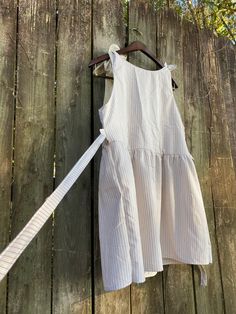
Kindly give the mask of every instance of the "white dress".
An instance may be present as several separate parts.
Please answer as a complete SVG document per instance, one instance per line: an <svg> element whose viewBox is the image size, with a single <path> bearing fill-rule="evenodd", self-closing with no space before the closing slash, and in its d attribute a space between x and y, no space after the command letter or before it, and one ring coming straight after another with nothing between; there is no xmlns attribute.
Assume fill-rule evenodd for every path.
<svg viewBox="0 0 236 314"><path fill-rule="evenodd" d="M109 51L113 75L113 88L109 99L98 111L101 122L107 138L103 143L99 174L98 206L100 251L103 283L105 291L111 291L123 288L134 282L139 283L145 282L145 278L154 275L158 272L163 271L163 265L184 263L198 265L201 271L201 284L206 286L206 273L202 265L212 264L212 250L208 227L201 190L193 158L188 149L185 139L185 131L172 89L170 66L166 64L162 69L153 71L140 68L126 60L115 51Z"/></svg>

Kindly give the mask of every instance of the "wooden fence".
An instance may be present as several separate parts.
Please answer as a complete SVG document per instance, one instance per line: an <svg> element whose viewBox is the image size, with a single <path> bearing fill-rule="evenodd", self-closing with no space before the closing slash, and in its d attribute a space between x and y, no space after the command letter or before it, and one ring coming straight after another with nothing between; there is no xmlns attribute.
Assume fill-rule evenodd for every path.
<svg viewBox="0 0 236 314"><path fill-rule="evenodd" d="M100 123L97 109L102 106L104 91L104 78L94 77L87 65L92 58L108 51L109 44L116 43L121 47L135 40L140 40L163 61L177 66L172 75L179 87L174 93L185 125L187 144L194 158L203 194L213 250L213 264L207 266L208 286L199 287L199 270L191 265L166 265L164 270L142 284L134 284L114 292L104 292L102 283L98 231L97 194L98 174L101 149L96 155L39 233L19 258L7 276L0 284L0 313L44 314L51 313L145 313L149 314L236 313L236 144L235 69L235 48L228 40L216 38L211 32L199 30L187 21L181 19L171 10L156 11L148 0L129 1L128 9L122 5L123 1L47 0L34 1L24 0L1 0L0 5L0 227L0 251L15 237L92 142L99 134ZM146 69L154 69L154 63L141 53L131 53L128 60Z"/></svg>

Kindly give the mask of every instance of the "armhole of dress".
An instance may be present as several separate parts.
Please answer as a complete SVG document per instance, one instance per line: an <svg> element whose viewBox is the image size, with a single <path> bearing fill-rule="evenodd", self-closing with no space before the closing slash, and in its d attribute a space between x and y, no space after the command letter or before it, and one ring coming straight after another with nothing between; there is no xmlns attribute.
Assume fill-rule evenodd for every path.
<svg viewBox="0 0 236 314"><path fill-rule="evenodd" d="M113 76L114 78L114 73L116 70L117 64L117 60L116 56L115 51L110 51L108 52L110 59L112 68Z"/></svg>
<svg viewBox="0 0 236 314"><path fill-rule="evenodd" d="M165 63L166 65L169 70L170 76L170 81L171 87L170 85L173 96L174 94L175 87L172 86L172 77L171 72L177 68L177 65L175 64L166 64L166 61Z"/></svg>
<svg viewBox="0 0 236 314"><path fill-rule="evenodd" d="M98 110L98 114L99 112L100 119L104 127L104 120L105 108L107 111L107 109L113 98L115 93L116 85L116 67L117 59L115 55L114 51L109 51L108 53L110 57L112 70L113 79L113 83L112 85L110 94L108 99ZM106 89L106 86L105 87Z"/></svg>
<svg viewBox="0 0 236 314"><path fill-rule="evenodd" d="M110 94L110 95L105 105L104 106L108 104L112 101L114 94L116 86L116 72L117 64L118 60L114 51L109 51L108 54L109 54L112 66L112 70L113 80L112 88Z"/></svg>
<svg viewBox="0 0 236 314"><path fill-rule="evenodd" d="M185 137L185 129L184 122L181 115L179 107L177 102L176 97L174 93L175 88L173 88L172 83L172 78L171 71L172 71L177 68L177 65L175 64L167 64L167 68L169 69L170 79L168 85L169 83L169 85L171 96L173 100L173 104L175 108L176 112L177 116L178 115L180 125Z"/></svg>
<svg viewBox="0 0 236 314"><path fill-rule="evenodd" d="M174 99L175 102L175 95L174 93L175 89L172 84L172 73L171 73L175 68L176 70L177 65L173 64L167 64L165 61L165 66L167 67L169 71L167 72L169 73L168 88L170 91L171 95Z"/></svg>

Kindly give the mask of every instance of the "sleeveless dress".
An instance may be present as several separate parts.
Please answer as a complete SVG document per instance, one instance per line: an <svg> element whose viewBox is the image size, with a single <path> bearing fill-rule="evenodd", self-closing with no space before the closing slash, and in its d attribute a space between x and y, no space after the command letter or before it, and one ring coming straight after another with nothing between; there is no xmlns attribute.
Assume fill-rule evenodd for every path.
<svg viewBox="0 0 236 314"><path fill-rule="evenodd" d="M165 61L165 66L159 70L147 70L136 66L123 58L115 51L108 51L112 65L113 85L110 97L104 105L98 109L99 117L106 135L106 139L102 144L102 153L100 163L98 189L98 208L101 266L104 290L111 291L123 288L134 282L139 283L145 282L146 277L154 276L158 272L163 271L163 265L183 263L197 265L201 272L201 285L207 285L206 272L202 265L212 264L212 249L202 195L193 157L190 153L186 143L184 126L173 93L171 79L171 70Z"/></svg>

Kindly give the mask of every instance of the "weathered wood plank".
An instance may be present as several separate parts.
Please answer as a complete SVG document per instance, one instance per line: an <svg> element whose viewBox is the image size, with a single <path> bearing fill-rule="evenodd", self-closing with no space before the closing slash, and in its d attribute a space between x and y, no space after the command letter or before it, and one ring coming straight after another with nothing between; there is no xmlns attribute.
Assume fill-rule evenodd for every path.
<svg viewBox="0 0 236 314"><path fill-rule="evenodd" d="M228 40L224 38L218 38L216 41L216 56L217 56L220 69L220 73L219 71L221 81L224 87L222 90L225 104L227 117L227 122L229 130L231 153L233 159L235 172L236 174L236 131L235 127L236 115L235 105L236 101L236 61L235 46Z"/></svg>
<svg viewBox="0 0 236 314"><path fill-rule="evenodd" d="M1 91L0 96L0 218L0 253L5 247L9 243L10 220L11 202L12 164L13 142L14 109L14 72L15 68L16 46L15 37L16 39L16 27L15 23L16 19L16 7L14 1L1 1L0 4L0 79L0 87ZM0 311L2 314L6 313L7 289L7 277L0 283Z"/></svg>
<svg viewBox="0 0 236 314"><path fill-rule="evenodd" d="M236 265L235 261L236 249L235 219L236 197L236 182L230 146L230 136L227 121L226 109L223 94L224 82L220 80L220 68L216 54L220 46L217 45L218 39L209 32L205 31L200 34L200 46L202 65L202 77L207 90L210 114L210 121L209 126L210 140L209 145L210 167L211 189L214 213L215 225L215 232L214 236L217 244L219 259L221 282L223 294L224 309L226 313L233 313L236 307L235 301L236 289L235 283L236 281ZM219 283L214 278L214 284Z"/></svg>
<svg viewBox="0 0 236 314"><path fill-rule="evenodd" d="M157 23L156 16L156 12L151 2L146 0L142 0L140 1L131 1L129 7L129 43L135 40L140 40L161 60L161 56L157 54L156 29ZM148 313L152 314L164 313L163 292L163 272L159 272L154 276L146 279L144 283L139 284L133 283L131 286L131 297L132 313ZM128 55L128 60L139 67L152 70L157 69L156 64L141 52L134 52ZM136 29L136 32L131 30Z"/></svg>
<svg viewBox="0 0 236 314"><path fill-rule="evenodd" d="M101 265L100 247L99 240L98 209L98 178L101 154L101 150L99 150L94 159L94 170L93 174L94 182L94 259L94 280L95 310L96 314L103 313L130 313L130 286L113 292L105 292L103 288ZM108 51L110 45L114 43L122 48L125 44L125 33L124 16L125 12L122 5L122 1L110 1L108 6L107 1L100 0L93 3L93 57L100 55ZM110 95L113 84L107 84L108 88L105 93L105 79L100 77L93 77L93 100L94 132L94 137L98 136L98 131L101 126L99 119L98 110L106 100L104 97Z"/></svg>
<svg viewBox="0 0 236 314"><path fill-rule="evenodd" d="M58 18L57 71L56 132L56 187L91 144L91 116L90 73L87 65L90 60L91 26L91 1L58 1ZM53 303L53 313L92 313L91 286L91 165L89 164L63 200L55 213L54 240L54 247L53 254L54 258Z"/></svg>
<svg viewBox="0 0 236 314"><path fill-rule="evenodd" d="M53 115L54 109L54 44L55 22L55 10L54 3L46 0L39 2L19 1L19 19L17 67L18 74L17 81L16 124L15 147L13 197L11 240L18 234L35 212L41 205L52 191L53 177L53 147L54 119ZM50 313L51 291L51 219L49 219L40 232L33 240L13 267L9 274L9 294L8 313Z"/></svg>
<svg viewBox="0 0 236 314"><path fill-rule="evenodd" d="M202 52L199 46L199 32L192 24L187 21L183 21L184 39L183 49L185 105L185 114L187 141L190 151L193 156L203 196L212 246L213 264L205 266L208 277L208 285L204 288L200 286L200 273L198 267L193 267L194 279L194 287L196 302L196 307L197 313L223 313L222 292L222 288L220 282L220 276L218 260L217 245L214 238L215 232L215 225L210 182L209 154L210 140L209 131L210 115L211 115L208 103L208 91L203 83L202 62ZM213 295L217 296L216 299L211 296ZM188 49L191 43L192 48Z"/></svg>
<svg viewBox="0 0 236 314"><path fill-rule="evenodd" d="M185 29L182 29L181 21L178 15L172 10L165 10L167 9L158 11L157 20L158 21L157 28L158 35L157 36L157 42L159 54L163 60L164 60L169 64L176 64L177 68L171 72L173 77L176 81L178 88L174 92L175 100L182 118L183 123L185 126L185 109L184 78L183 68L185 61L182 48L185 43L183 42L184 38ZM185 264L173 264L164 266L164 293L165 313L184 313L189 314L195 312L194 294L192 276L192 266ZM186 132L187 134L187 125L185 127Z"/></svg>

